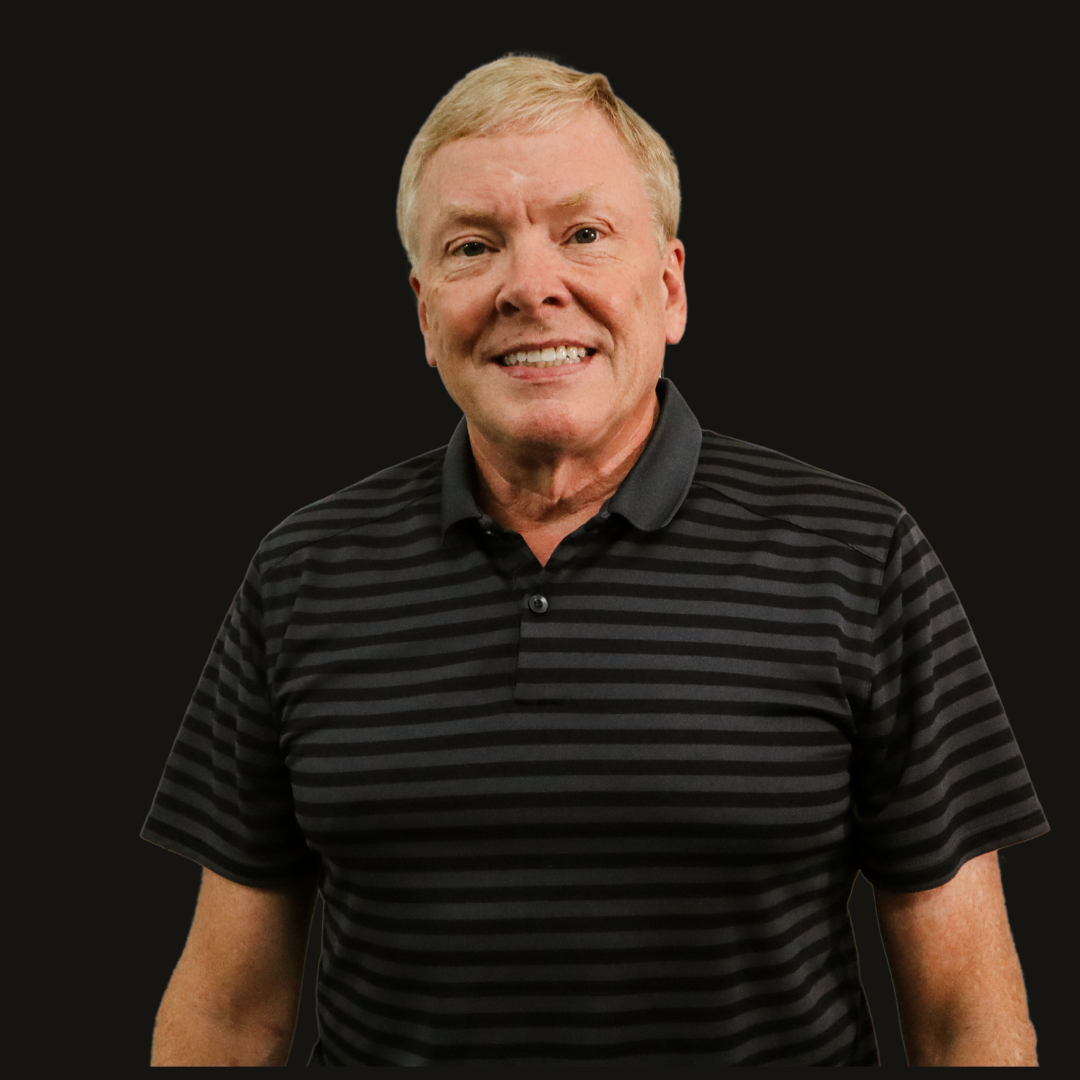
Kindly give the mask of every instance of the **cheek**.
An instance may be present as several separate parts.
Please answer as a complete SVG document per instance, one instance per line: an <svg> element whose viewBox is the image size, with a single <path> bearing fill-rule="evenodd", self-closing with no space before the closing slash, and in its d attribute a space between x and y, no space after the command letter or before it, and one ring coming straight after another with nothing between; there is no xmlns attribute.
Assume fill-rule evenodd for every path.
<svg viewBox="0 0 1080 1080"><path fill-rule="evenodd" d="M652 276L646 277L628 275L621 288L601 300L616 332L623 330L629 335L638 337L644 333L647 338L648 331L659 318L663 310L661 290Z"/></svg>
<svg viewBox="0 0 1080 1080"><path fill-rule="evenodd" d="M474 298L450 288L441 288L433 291L428 303L427 314L432 336L450 347L458 346L467 348L482 322L481 311Z"/></svg>

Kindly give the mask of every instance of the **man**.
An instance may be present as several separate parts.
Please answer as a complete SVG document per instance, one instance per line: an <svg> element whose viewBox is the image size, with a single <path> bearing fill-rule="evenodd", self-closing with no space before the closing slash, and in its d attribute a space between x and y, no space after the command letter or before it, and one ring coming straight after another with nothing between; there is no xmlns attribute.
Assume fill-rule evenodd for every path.
<svg viewBox="0 0 1080 1080"><path fill-rule="evenodd" d="M428 359L465 415L449 446L388 470L294 514L265 539L226 620L171 757L143 834L206 867L190 938L160 1008L153 1052L155 1064L283 1064L289 1051L315 888L326 899L314 1064L861 1065L878 1061L845 904L860 868L874 886L912 1064L1035 1064L1034 1039L1002 897L995 850L1046 832L1047 827L979 651L942 567L903 508L882 494L761 448L705 432L662 372L665 345L680 340L687 319L675 165L662 139L612 94L605 80L532 58L508 58L470 73L438 106L414 142L403 171L398 214Z"/></svg>

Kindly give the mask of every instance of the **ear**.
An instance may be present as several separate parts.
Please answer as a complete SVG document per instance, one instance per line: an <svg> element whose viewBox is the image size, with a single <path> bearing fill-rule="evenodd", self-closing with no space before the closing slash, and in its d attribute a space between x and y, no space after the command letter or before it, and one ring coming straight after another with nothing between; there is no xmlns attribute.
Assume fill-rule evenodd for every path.
<svg viewBox="0 0 1080 1080"><path fill-rule="evenodd" d="M437 368L437 359L433 350L422 287L420 280L415 272L410 272L409 282L417 299L417 309L421 332L425 339L425 347L427 362L433 368Z"/></svg>
<svg viewBox="0 0 1080 1080"><path fill-rule="evenodd" d="M663 287L665 291L665 322L666 340L668 344L677 344L681 339L685 330L687 315L687 302L684 277L685 248L681 241L674 239L667 241L667 250L662 277Z"/></svg>

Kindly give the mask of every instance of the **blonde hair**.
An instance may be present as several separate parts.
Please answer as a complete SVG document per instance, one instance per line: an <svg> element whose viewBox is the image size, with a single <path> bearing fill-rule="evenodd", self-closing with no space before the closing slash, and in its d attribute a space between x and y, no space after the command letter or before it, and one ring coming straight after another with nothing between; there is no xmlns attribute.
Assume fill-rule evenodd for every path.
<svg viewBox="0 0 1080 1080"><path fill-rule="evenodd" d="M662 250L666 241L676 236L680 212L679 176L675 161L664 139L645 121L614 94L604 74L586 74L545 59L522 55L509 55L470 72L451 89L435 107L413 141L402 168L397 205L399 234L414 269L420 262L416 220L418 194L423 168L434 153L445 144L459 139L494 134L511 127L529 133L558 129L575 118L583 108L594 107L606 117L635 160L649 200L658 243Z"/></svg>

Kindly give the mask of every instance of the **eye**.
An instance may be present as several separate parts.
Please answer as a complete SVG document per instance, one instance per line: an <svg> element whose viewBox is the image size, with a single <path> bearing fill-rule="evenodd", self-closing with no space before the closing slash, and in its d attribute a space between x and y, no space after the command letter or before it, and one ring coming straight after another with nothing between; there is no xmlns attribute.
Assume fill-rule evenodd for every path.
<svg viewBox="0 0 1080 1080"><path fill-rule="evenodd" d="M573 233L573 239L576 243L583 244L587 244L595 242L599 236L598 229L590 227L584 227Z"/></svg>
<svg viewBox="0 0 1080 1080"><path fill-rule="evenodd" d="M486 245L477 241L471 241L463 244L457 249L456 253L468 257L474 257L483 254L487 249Z"/></svg>

